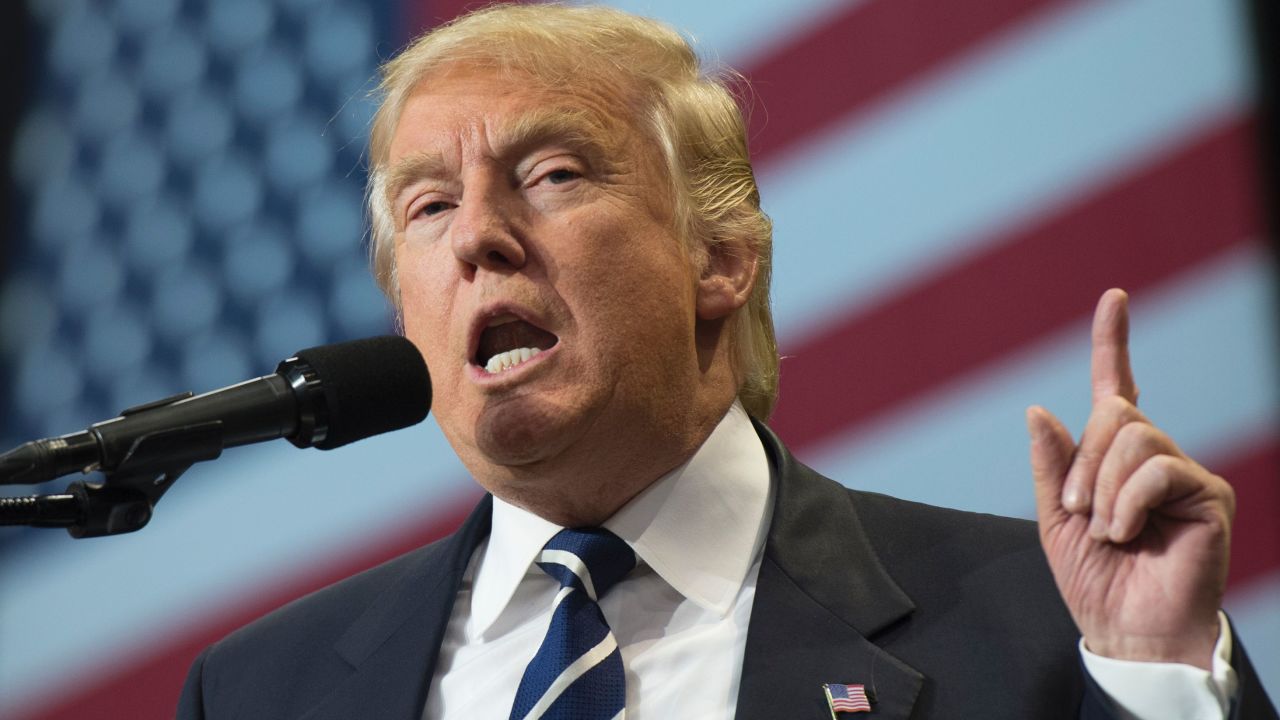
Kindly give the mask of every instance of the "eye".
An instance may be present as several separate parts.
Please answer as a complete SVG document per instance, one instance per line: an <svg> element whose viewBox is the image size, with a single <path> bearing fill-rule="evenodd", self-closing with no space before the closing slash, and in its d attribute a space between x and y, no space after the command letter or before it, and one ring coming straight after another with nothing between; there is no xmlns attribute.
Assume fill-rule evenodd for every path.
<svg viewBox="0 0 1280 720"><path fill-rule="evenodd" d="M543 177L552 184L563 184L571 181L580 178L581 174L573 170L566 168L559 168L549 172Z"/></svg>
<svg viewBox="0 0 1280 720"><path fill-rule="evenodd" d="M444 201L434 201L425 204L419 208L416 214L423 216L432 216L448 210L452 207L451 203Z"/></svg>

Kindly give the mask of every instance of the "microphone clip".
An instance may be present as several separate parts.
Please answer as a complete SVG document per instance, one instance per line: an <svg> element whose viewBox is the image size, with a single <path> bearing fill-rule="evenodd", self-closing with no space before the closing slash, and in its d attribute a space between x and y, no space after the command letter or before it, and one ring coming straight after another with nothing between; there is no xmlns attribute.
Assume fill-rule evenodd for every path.
<svg viewBox="0 0 1280 720"><path fill-rule="evenodd" d="M0 498L0 525L26 525L40 527L65 527L70 535L76 539L122 534L136 531L147 525L160 498L194 462L218 458L222 450L222 428L219 420L145 434L136 440L116 468L108 471L97 468L104 476L101 482L76 481L68 486L66 494L33 496L18 498Z"/></svg>

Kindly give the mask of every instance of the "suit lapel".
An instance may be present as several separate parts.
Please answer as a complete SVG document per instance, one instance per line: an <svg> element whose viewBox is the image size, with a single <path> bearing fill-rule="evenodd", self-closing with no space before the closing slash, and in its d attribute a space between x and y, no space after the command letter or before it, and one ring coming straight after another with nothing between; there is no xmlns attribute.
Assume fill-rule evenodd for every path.
<svg viewBox="0 0 1280 720"><path fill-rule="evenodd" d="M413 720L420 718L456 593L473 551L490 530L492 500L487 494L458 532L446 539L439 552L428 556L391 585L352 624L334 646L335 651L352 666L352 673L334 686L328 697L304 716L304 720L344 720L361 717Z"/></svg>
<svg viewBox="0 0 1280 720"><path fill-rule="evenodd" d="M875 696L871 718L907 718L922 686L923 675L870 642L878 633L910 614L915 606L884 569L865 534L847 490L797 463L767 428L756 425L777 472L778 482L775 507L752 609L738 701L738 720L774 718L831 718L821 686L825 683L863 683Z"/></svg>
<svg viewBox="0 0 1280 720"><path fill-rule="evenodd" d="M914 606L884 569L864 533L847 490L796 462L767 427L756 425L779 477L776 501L752 611L737 706L738 720L773 720L777 718L831 718L822 690L823 683L862 683L877 696L870 718L907 718L924 681L922 675L871 642L875 635L909 614ZM333 691L305 716L304 720L344 720L355 717L419 720L458 587L474 549L490 531L491 499L486 496L461 529L384 591L351 625L333 649L353 668L349 676L334 683Z"/></svg>

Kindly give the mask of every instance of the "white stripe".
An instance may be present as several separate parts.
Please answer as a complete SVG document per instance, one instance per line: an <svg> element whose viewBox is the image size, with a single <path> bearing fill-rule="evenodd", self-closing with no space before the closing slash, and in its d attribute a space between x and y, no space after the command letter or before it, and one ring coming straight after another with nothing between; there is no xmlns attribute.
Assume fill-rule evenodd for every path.
<svg viewBox="0 0 1280 720"><path fill-rule="evenodd" d="M576 575L582 583L588 595L593 601L598 599L591 578L589 570L581 559L571 552L560 550L543 550L539 557L539 562L546 562L564 566Z"/></svg>
<svg viewBox="0 0 1280 720"><path fill-rule="evenodd" d="M1078 433L1089 413L1089 328L1087 317L1052 337L972 373L911 404L898 407L868 427L855 428L806 451L804 459L821 472L851 486L936 505L997 514L1030 517L1034 512L1023 410L1032 403L1045 405ZM1280 394L1270 349L1277 343L1275 315L1269 304L1276 288L1264 247L1259 244L1240 248L1133 298L1131 354L1144 411L1190 455L1206 463L1246 442L1275 431Z"/></svg>
<svg viewBox="0 0 1280 720"><path fill-rule="evenodd" d="M884 293L975 253L980 243L1001 237L1006 229L1178 143L1218 119L1239 111L1250 102L1250 76L1239 16L1244 3L1215 0L1184 0L1174 11L1166 0L1124 0L1105 3L1077 3L1038 18L859 115L846 119L839 129L814 139L760 172L763 204L775 221L775 323L785 341L807 334L833 316L876 301Z"/></svg>
<svg viewBox="0 0 1280 720"><path fill-rule="evenodd" d="M690 2L686 0L610 0L606 4L649 17L659 18L692 37L700 56L713 62L722 59L733 67L741 69L799 35L808 33L865 0L788 0L784 12L779 12L777 0L735 0L731 18L726 22L726 5L719 2ZM777 113L783 109L769 108ZM586 5L590 0L580 0Z"/></svg>
<svg viewBox="0 0 1280 720"><path fill-rule="evenodd" d="M569 586L565 586L560 589L555 598L553 604L553 614L555 610L571 593L576 591L576 588Z"/></svg>
<svg viewBox="0 0 1280 720"><path fill-rule="evenodd" d="M562 693L576 680L608 657L618 647L615 639L610 632L599 644L580 657L566 668L549 687L540 699L526 715L524 720L536 720L542 716Z"/></svg>

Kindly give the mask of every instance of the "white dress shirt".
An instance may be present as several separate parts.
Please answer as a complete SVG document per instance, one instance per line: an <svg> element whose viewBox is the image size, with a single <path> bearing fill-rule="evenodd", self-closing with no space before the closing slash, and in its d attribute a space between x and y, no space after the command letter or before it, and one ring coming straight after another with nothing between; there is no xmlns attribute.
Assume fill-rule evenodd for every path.
<svg viewBox="0 0 1280 720"><path fill-rule="evenodd" d="M1189 665L1177 663L1142 663L1118 660L1090 653L1082 637L1079 644L1085 667L1100 687L1108 694L1112 709L1119 720L1153 720L1157 718L1171 718L1179 720L1217 720L1227 717L1231 700L1235 695L1239 679L1230 664L1233 638L1225 614L1219 611L1220 632L1212 660L1212 669L1208 671Z"/></svg>
<svg viewBox="0 0 1280 720"><path fill-rule="evenodd" d="M621 650L626 676L628 720L734 717L749 618L772 505L771 470L764 449L744 410L736 403L692 458L651 485L604 524L636 550L639 566L599 602ZM533 563L540 549L561 527L494 498L492 534L476 549L459 591L442 646L423 716L427 720L507 720L523 671L544 638L559 585Z"/></svg>
<svg viewBox="0 0 1280 720"><path fill-rule="evenodd" d="M762 445L741 405L736 402L694 456L645 490L603 524L637 551L638 567L599 602L618 643L626 672L627 720L682 718L729 720L734 718L749 619L774 497L772 472ZM491 535L476 548L461 584L442 644L423 715L424 720L507 720L523 673L546 633L559 585L533 563L540 549L562 528L494 497ZM1223 630L1213 674L1183 665L1124 662L1093 655L1080 643L1089 672L1112 699L1123 720L1224 718L1225 700L1234 690L1234 673L1226 663L1230 653L1230 632Z"/></svg>

